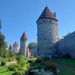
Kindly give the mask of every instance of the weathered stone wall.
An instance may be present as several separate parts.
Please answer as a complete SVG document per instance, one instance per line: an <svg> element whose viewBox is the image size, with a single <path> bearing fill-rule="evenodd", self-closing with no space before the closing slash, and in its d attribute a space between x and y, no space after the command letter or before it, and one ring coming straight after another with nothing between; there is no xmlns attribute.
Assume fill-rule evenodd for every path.
<svg viewBox="0 0 75 75"><path fill-rule="evenodd" d="M55 49L54 51L53 46L58 40L58 24L56 20L50 19L42 19L38 21L37 24L37 35L38 45L39 55L51 54L54 53Z"/></svg>
<svg viewBox="0 0 75 75"><path fill-rule="evenodd" d="M38 56L38 52L37 48L33 48L31 54L31 56L37 57Z"/></svg>
<svg viewBox="0 0 75 75"><path fill-rule="evenodd" d="M28 52L27 54L28 50L27 52L28 48L28 40L20 40L20 53L22 56L23 54L26 59Z"/></svg>
<svg viewBox="0 0 75 75"><path fill-rule="evenodd" d="M75 59L75 32L71 33L64 37L64 39L61 39L58 44L58 51L60 54L64 54L69 53L73 59L74 57Z"/></svg>
<svg viewBox="0 0 75 75"><path fill-rule="evenodd" d="M13 52L17 53L18 51L18 46L13 46Z"/></svg>

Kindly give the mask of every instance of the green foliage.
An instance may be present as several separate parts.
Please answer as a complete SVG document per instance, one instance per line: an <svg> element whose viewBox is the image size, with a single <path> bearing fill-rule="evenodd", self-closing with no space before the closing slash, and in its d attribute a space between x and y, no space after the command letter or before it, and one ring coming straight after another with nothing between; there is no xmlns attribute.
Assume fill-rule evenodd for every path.
<svg viewBox="0 0 75 75"><path fill-rule="evenodd" d="M11 71L16 71L20 70L21 66L18 64L14 64L16 65L11 65L7 68Z"/></svg>
<svg viewBox="0 0 75 75"><path fill-rule="evenodd" d="M37 43L36 42L32 42L28 44L29 49L37 48Z"/></svg>
<svg viewBox="0 0 75 75"><path fill-rule="evenodd" d="M14 71L13 75L16 74L20 74L21 75L28 72L28 68L24 66L22 66L19 64L14 64L16 65L11 65L7 68L11 71Z"/></svg>
<svg viewBox="0 0 75 75"><path fill-rule="evenodd" d="M66 58L71 58L71 55L68 53L65 54L61 57Z"/></svg>
<svg viewBox="0 0 75 75"><path fill-rule="evenodd" d="M4 53L6 50L7 46L7 42L5 42L5 37L0 31L0 56L2 57L6 54Z"/></svg>
<svg viewBox="0 0 75 75"><path fill-rule="evenodd" d="M6 65L6 62L1 62L1 66L2 66Z"/></svg>
<svg viewBox="0 0 75 75"><path fill-rule="evenodd" d="M22 75L21 72L15 72L11 75Z"/></svg>
<svg viewBox="0 0 75 75"><path fill-rule="evenodd" d="M9 52L11 58L12 57L14 56L15 58L17 55L17 54L13 52Z"/></svg>
<svg viewBox="0 0 75 75"><path fill-rule="evenodd" d="M47 70L56 70L56 65L54 64L50 64L46 66L48 67L44 68Z"/></svg>
<svg viewBox="0 0 75 75"><path fill-rule="evenodd" d="M27 62L25 58L23 57L25 56L20 55L19 57L18 55L17 61L18 59L18 64L22 65L20 66L25 66L25 65Z"/></svg>
<svg viewBox="0 0 75 75"><path fill-rule="evenodd" d="M0 75L12 75L13 71L9 71L8 68L8 66L0 66Z"/></svg>
<svg viewBox="0 0 75 75"><path fill-rule="evenodd" d="M10 55L9 51L5 50L3 56L5 58L10 57Z"/></svg>

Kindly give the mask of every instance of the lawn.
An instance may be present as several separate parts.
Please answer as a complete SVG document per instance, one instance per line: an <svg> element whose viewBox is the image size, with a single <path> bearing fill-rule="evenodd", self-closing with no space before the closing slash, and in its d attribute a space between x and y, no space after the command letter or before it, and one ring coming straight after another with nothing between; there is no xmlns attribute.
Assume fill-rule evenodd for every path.
<svg viewBox="0 0 75 75"><path fill-rule="evenodd" d="M63 58L54 58L53 60L59 63L61 63L67 65L74 67L75 67L75 59L71 59Z"/></svg>
<svg viewBox="0 0 75 75"><path fill-rule="evenodd" d="M58 75L75 75L75 72L73 72L67 69L60 66L59 66L56 68L60 70L60 71Z"/></svg>

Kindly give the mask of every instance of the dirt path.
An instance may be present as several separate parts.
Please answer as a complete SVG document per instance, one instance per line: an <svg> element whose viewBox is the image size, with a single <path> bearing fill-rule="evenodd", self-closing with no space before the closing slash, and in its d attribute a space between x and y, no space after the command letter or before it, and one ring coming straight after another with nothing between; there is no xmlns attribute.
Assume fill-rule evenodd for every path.
<svg viewBox="0 0 75 75"><path fill-rule="evenodd" d="M57 64L57 65L67 69L73 72L75 72L75 68L71 66L60 63L53 61L52 62L56 64Z"/></svg>

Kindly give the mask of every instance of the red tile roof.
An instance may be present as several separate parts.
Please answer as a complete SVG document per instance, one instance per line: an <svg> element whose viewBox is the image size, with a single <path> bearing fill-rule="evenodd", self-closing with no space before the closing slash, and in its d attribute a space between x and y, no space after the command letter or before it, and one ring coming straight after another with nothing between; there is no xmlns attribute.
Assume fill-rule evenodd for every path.
<svg viewBox="0 0 75 75"><path fill-rule="evenodd" d="M54 17L54 13L53 15L52 13L47 6L46 6L42 13L38 19L37 21L41 19L51 19L49 18L57 20L55 16Z"/></svg>
<svg viewBox="0 0 75 75"><path fill-rule="evenodd" d="M10 43L9 49L12 49L12 45Z"/></svg>
<svg viewBox="0 0 75 75"><path fill-rule="evenodd" d="M16 42L12 45L14 46L18 46L18 43Z"/></svg>
<svg viewBox="0 0 75 75"><path fill-rule="evenodd" d="M25 32L24 32L21 37L21 40L27 40L28 39Z"/></svg>

